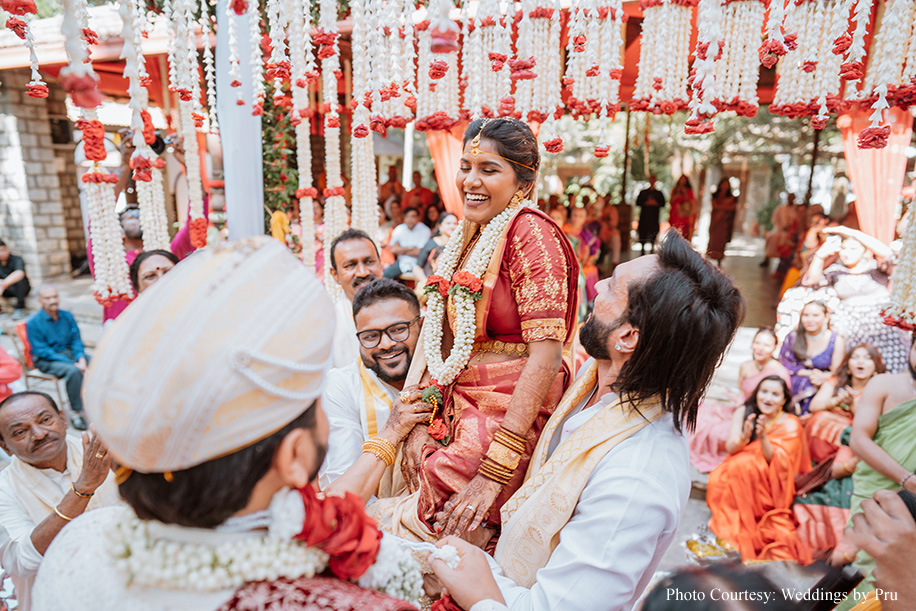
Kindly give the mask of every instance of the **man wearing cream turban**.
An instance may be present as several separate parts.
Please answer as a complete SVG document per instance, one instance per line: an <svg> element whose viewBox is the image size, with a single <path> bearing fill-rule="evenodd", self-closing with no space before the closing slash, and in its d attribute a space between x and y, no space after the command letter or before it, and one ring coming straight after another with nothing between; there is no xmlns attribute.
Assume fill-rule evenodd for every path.
<svg viewBox="0 0 916 611"><path fill-rule="evenodd" d="M332 303L320 283L282 244L265 237L219 245L191 256L158 282L157 290L141 295L112 326L101 341L84 384L86 411L119 468L119 491L129 507L100 509L72 521L49 548L33 589L35 611L84 610L103 611L202 610L256 608L270 600L288 609L294 600L311 609L412 609L406 602L356 585L350 579L379 590L386 582L372 572L386 551L385 543L355 497L319 499L311 486L324 457L329 426L318 402L331 356L334 324Z"/></svg>

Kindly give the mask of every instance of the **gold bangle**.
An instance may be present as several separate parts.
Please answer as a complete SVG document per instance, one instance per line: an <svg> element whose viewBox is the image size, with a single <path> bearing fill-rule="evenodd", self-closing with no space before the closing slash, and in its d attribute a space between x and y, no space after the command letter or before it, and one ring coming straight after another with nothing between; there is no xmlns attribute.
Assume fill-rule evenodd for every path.
<svg viewBox="0 0 916 611"><path fill-rule="evenodd" d="M87 494L79 492L75 487L76 486L72 483L71 482L70 487L74 494L81 498L90 498L92 497L94 493Z"/></svg>
<svg viewBox="0 0 916 611"><path fill-rule="evenodd" d="M74 519L65 515L56 507L54 507L54 511L56 515L65 520L69 522L73 520Z"/></svg>
<svg viewBox="0 0 916 611"><path fill-rule="evenodd" d="M526 445L527 441L526 437L516 434L502 426L496 431L495 437L505 440L505 442L518 444L523 447Z"/></svg>
<svg viewBox="0 0 916 611"><path fill-rule="evenodd" d="M495 463L490 458L486 458L481 463L478 472L485 477L502 485L506 485L512 479L513 473L501 466Z"/></svg>
<svg viewBox="0 0 916 611"><path fill-rule="evenodd" d="M494 439L491 443L486 454L487 458L508 470L513 471L518 468L521 459L521 455L518 451L503 444L498 439Z"/></svg>
<svg viewBox="0 0 916 611"><path fill-rule="evenodd" d="M373 437L364 442L362 446L362 452L373 454L388 466L392 466L396 459L396 447L388 441L377 437Z"/></svg>
<svg viewBox="0 0 916 611"><path fill-rule="evenodd" d="M519 440L506 434L501 428L494 434L494 441L495 441L520 454L524 453L526 444L524 440Z"/></svg>

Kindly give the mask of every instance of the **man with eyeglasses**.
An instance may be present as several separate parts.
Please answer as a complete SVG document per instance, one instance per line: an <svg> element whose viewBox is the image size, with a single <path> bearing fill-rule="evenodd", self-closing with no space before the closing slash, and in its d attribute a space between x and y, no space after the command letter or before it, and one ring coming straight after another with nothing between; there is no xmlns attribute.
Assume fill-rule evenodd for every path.
<svg viewBox="0 0 916 611"><path fill-rule="evenodd" d="M430 406L419 401L421 394L417 389L404 389L404 384L419 337L420 322L420 305L414 292L394 280L381 278L363 285L353 298L353 316L359 348L359 358L350 364L329 372L322 403L329 420L330 429L328 454L319 473L319 485L324 490L353 465L363 451L363 442L376 437L396 447L416 423L429 418Z"/></svg>

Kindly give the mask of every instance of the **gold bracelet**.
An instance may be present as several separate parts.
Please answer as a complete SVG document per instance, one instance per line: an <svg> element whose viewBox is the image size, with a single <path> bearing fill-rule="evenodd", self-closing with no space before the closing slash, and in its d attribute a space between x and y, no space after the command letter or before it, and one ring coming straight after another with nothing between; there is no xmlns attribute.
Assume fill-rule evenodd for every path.
<svg viewBox="0 0 916 611"><path fill-rule="evenodd" d="M94 493L87 494L79 492L75 487L75 486L72 482L70 485L71 490L79 497L82 498L90 498L92 497Z"/></svg>
<svg viewBox="0 0 916 611"><path fill-rule="evenodd" d="M489 459L490 458L485 458L481 463L478 472L485 477L501 485L506 485L512 479L513 473Z"/></svg>
<svg viewBox="0 0 916 611"><path fill-rule="evenodd" d="M501 443L499 439L494 439L491 443L486 454L487 458L508 470L513 471L518 468L521 458L521 454L516 450Z"/></svg>
<svg viewBox="0 0 916 611"><path fill-rule="evenodd" d="M526 437L517 434L501 426L497 431L494 437L503 440L503 443L519 445L523 449L527 442Z"/></svg>
<svg viewBox="0 0 916 611"><path fill-rule="evenodd" d="M65 515L56 507L54 507L54 511L56 515L63 519L67 521L72 521L73 518L69 517Z"/></svg>
<svg viewBox="0 0 916 611"><path fill-rule="evenodd" d="M370 453L374 455L388 466L392 466L396 459L397 450L393 444L386 440L378 437L373 437L363 443L362 448L362 453Z"/></svg>
<svg viewBox="0 0 916 611"><path fill-rule="evenodd" d="M519 439L508 435L503 429L498 429L494 436L494 440L510 449L515 451L520 454L524 453L526 444L525 440L519 440Z"/></svg>

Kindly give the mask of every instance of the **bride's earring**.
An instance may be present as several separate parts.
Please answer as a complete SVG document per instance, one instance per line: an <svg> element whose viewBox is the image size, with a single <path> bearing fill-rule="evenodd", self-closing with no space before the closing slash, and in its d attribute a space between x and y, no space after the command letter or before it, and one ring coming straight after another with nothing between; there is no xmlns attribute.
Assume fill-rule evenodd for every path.
<svg viewBox="0 0 916 611"><path fill-rule="evenodd" d="M514 207L519 205L524 198L524 194L522 190L518 190L513 196L511 200L509 205Z"/></svg>

